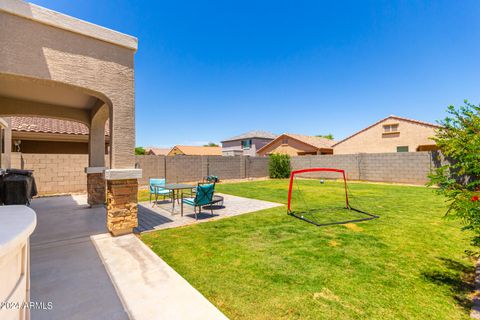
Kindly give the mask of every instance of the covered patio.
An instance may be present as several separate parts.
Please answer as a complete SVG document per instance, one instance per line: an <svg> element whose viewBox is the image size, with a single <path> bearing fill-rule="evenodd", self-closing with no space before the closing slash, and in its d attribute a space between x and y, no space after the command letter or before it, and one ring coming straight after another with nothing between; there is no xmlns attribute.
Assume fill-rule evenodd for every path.
<svg viewBox="0 0 480 320"><path fill-rule="evenodd" d="M89 128L89 152L88 167L84 169L87 176L88 202L91 207L107 203L107 228L114 235L129 233L137 225L136 210L137 179L141 177L141 169L135 169L134 149L135 139L134 74L134 55L137 49L137 39L133 37L19 0L0 2L0 39L3 44L0 48L0 117L20 116L44 117L81 122ZM105 126L108 119L110 128L111 144L109 161L105 161ZM8 168L10 161L7 147L2 166Z"/></svg>

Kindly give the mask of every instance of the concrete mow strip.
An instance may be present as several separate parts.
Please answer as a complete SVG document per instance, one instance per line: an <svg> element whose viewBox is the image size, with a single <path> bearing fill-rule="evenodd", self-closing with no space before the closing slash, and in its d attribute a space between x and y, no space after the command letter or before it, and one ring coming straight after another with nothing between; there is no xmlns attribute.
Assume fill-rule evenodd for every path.
<svg viewBox="0 0 480 320"><path fill-rule="evenodd" d="M132 234L113 238L110 234L93 235L91 238L101 258L125 308L132 319L203 319L228 319L219 310L140 240Z"/></svg>

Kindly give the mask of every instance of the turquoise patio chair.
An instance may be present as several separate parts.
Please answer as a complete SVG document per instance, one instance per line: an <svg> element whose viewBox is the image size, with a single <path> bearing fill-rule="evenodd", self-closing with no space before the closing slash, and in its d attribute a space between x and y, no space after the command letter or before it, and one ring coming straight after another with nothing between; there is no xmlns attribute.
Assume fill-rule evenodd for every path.
<svg viewBox="0 0 480 320"><path fill-rule="evenodd" d="M196 207L198 207L198 213L201 213L201 207L207 205L212 204L212 201L214 193L215 184L214 183L210 184L200 184L196 187L195 196L194 198L184 198L182 192L181 207L181 216L183 216L183 208L184 204L186 204L194 207L195 219L198 220ZM213 217L213 211L212 207L210 209Z"/></svg>
<svg viewBox="0 0 480 320"><path fill-rule="evenodd" d="M166 182L166 179L150 178L149 181L149 194L150 196L149 201L151 204L152 196L153 194L156 198L158 195L162 195L165 200L166 196L171 196L171 191L160 187L165 186Z"/></svg>

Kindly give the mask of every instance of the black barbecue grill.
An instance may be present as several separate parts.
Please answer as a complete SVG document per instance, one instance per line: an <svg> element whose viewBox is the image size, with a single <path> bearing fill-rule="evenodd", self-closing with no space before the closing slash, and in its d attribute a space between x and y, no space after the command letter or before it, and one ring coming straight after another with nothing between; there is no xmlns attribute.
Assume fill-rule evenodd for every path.
<svg viewBox="0 0 480 320"><path fill-rule="evenodd" d="M29 205L32 198L37 195L37 190L32 170L7 169L0 177L0 203L6 205Z"/></svg>

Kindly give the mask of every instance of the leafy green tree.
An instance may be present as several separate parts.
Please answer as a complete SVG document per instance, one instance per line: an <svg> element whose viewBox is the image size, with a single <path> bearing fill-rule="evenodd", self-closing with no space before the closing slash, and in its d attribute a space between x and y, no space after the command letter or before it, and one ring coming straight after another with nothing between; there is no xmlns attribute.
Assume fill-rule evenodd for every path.
<svg viewBox="0 0 480 320"><path fill-rule="evenodd" d="M146 151L143 147L136 147L135 150L135 155L145 155Z"/></svg>
<svg viewBox="0 0 480 320"><path fill-rule="evenodd" d="M209 143L204 145L204 147L218 147L219 145L213 142L209 142Z"/></svg>
<svg viewBox="0 0 480 320"><path fill-rule="evenodd" d="M269 157L269 174L270 178L279 179L283 178L287 178L290 176L291 170L290 156L286 154L271 154Z"/></svg>
<svg viewBox="0 0 480 320"><path fill-rule="evenodd" d="M322 137L327 139L334 140L334 138L333 134L330 133L326 135L315 135L318 137Z"/></svg>
<svg viewBox="0 0 480 320"><path fill-rule="evenodd" d="M429 185L437 185L439 193L444 195L448 200L448 208L447 215L460 219L464 225L463 230L470 230L474 232L473 245L480 245L480 119L480 106L474 105L465 101L463 106L456 108L450 105L447 111L449 115L444 120L439 122L442 126L433 138L443 155L438 155L436 161L439 165L429 177L430 181ZM444 162L440 157L444 156Z"/></svg>

